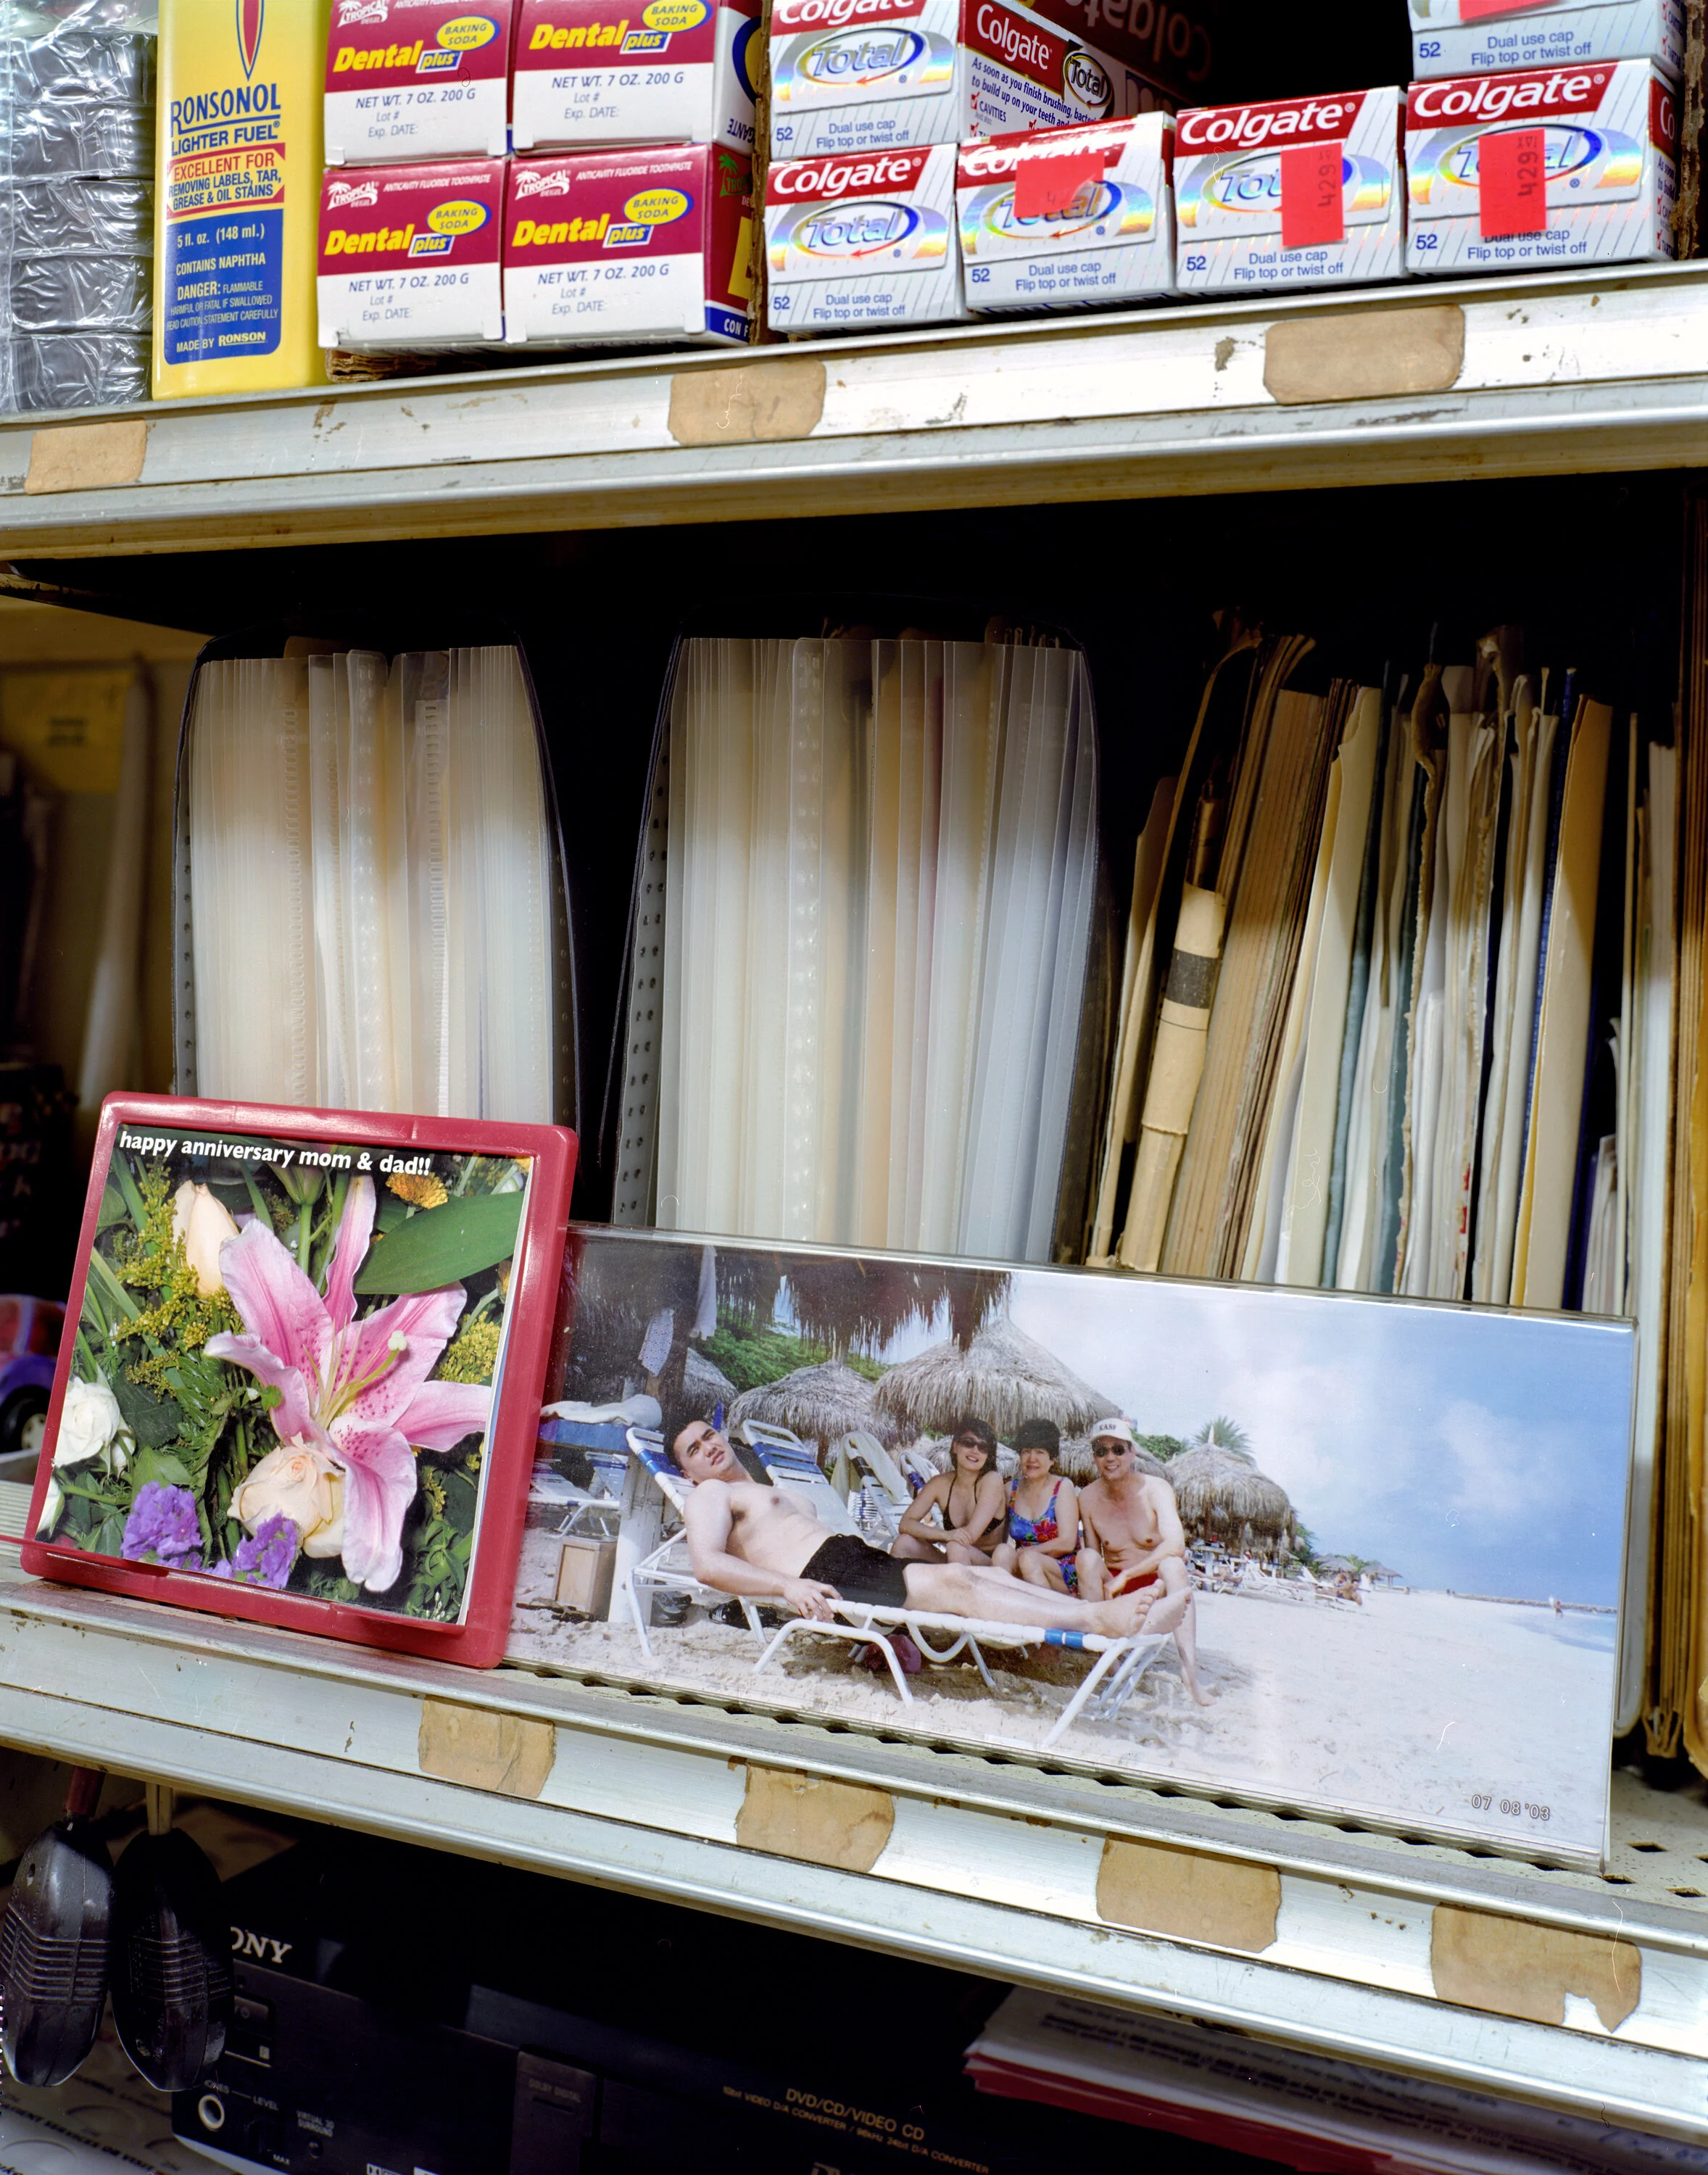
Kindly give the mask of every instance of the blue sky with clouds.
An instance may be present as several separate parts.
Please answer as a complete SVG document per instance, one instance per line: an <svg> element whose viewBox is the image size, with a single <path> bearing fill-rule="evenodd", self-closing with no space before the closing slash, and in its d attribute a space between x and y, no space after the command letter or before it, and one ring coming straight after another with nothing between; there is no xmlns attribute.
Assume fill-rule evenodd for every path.
<svg viewBox="0 0 1708 2175"><path fill-rule="evenodd" d="M1146 1431L1189 1437L1221 1413L1246 1429L1258 1467L1283 1486L1321 1549L1383 1560L1416 1587L1613 1605L1619 1594L1635 1342L1625 1326L1422 1304L1091 1275L1020 1271L1014 1276L1011 1317ZM943 1321L904 1332L883 1356L898 1362L943 1337Z"/></svg>

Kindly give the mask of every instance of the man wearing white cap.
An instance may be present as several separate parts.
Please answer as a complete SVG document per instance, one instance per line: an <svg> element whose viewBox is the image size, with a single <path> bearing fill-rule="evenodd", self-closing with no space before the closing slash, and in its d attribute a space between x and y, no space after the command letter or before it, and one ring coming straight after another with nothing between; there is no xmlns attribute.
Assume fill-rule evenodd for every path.
<svg viewBox="0 0 1708 2175"><path fill-rule="evenodd" d="M1174 1491L1166 1480L1137 1468L1135 1463L1136 1437L1130 1422L1117 1415L1097 1422L1090 1441L1098 1477L1080 1495L1080 1519L1086 1543L1076 1555L1076 1590L1087 1599L1113 1598L1123 1593L1160 1587L1163 1596L1146 1619L1146 1630L1173 1633L1188 1690L1201 1706L1210 1703L1199 1681L1196 1641L1196 1609L1182 1525Z"/></svg>

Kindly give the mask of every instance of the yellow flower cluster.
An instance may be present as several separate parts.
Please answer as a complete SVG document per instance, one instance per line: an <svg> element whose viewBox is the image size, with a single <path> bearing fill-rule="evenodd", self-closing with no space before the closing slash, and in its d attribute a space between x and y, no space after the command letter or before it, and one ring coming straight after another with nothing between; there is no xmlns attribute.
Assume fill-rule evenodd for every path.
<svg viewBox="0 0 1708 2175"><path fill-rule="evenodd" d="M387 1185L393 1193L410 1205L420 1208L434 1208L443 1205L448 1198L447 1188L441 1179L431 1173L419 1174L398 1173L387 1177Z"/></svg>
<svg viewBox="0 0 1708 2175"><path fill-rule="evenodd" d="M173 1204L166 1169L158 1164L143 1174L138 1185L145 1214L140 1232L118 1245L115 1265L119 1279L127 1288L153 1297L132 1321L115 1323L114 1335L127 1341L141 1339L162 1348L153 1356L143 1356L126 1369L130 1380L162 1393L169 1393L164 1373L182 1353L199 1351L210 1337L222 1331L238 1332L243 1326L230 1299L223 1291L207 1297L202 1294L196 1272L187 1260L182 1238L175 1228Z"/></svg>
<svg viewBox="0 0 1708 2175"><path fill-rule="evenodd" d="M490 1383L496 1364L501 1332L497 1322L481 1318L467 1323L445 1351L436 1372L438 1379L475 1385Z"/></svg>
<svg viewBox="0 0 1708 2175"><path fill-rule="evenodd" d="M445 1490L443 1482L438 1474L429 1468L423 1467L421 1473L422 1492L432 1518L442 1516L445 1508Z"/></svg>

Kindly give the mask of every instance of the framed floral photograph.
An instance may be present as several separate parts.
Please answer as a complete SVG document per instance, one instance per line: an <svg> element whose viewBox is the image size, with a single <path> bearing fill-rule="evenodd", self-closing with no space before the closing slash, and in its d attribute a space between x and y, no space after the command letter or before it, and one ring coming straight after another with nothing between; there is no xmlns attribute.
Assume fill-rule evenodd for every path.
<svg viewBox="0 0 1708 2175"><path fill-rule="evenodd" d="M557 1299L574 1140L557 1129L227 1106L120 1096L106 1106L24 1560L26 1570L484 1664L498 1658L520 1537L541 1391Z"/></svg>

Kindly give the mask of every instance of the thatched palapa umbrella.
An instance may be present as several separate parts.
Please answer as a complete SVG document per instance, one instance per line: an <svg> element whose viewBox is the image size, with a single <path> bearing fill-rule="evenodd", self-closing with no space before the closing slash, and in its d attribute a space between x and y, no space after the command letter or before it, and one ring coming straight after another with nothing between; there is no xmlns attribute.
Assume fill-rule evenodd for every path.
<svg viewBox="0 0 1708 2175"><path fill-rule="evenodd" d="M717 1406L723 1405L726 1417L737 1396L734 1384L702 1353L691 1346L686 1354L681 1402L689 1417L709 1419Z"/></svg>
<svg viewBox="0 0 1708 2175"><path fill-rule="evenodd" d="M965 1349L952 1338L889 1370L876 1386L875 1407L898 1422L905 1438L948 1434L967 1414L984 1418L1006 1440L1027 1418L1049 1418L1066 1437L1082 1435L1099 1418L1117 1409L1112 1401L1080 1380L1046 1348L1005 1319L981 1329Z"/></svg>
<svg viewBox="0 0 1708 2175"><path fill-rule="evenodd" d="M1297 1527L1293 1507L1284 1490L1259 1471L1249 1456L1211 1444L1193 1448L1170 1461L1166 1469L1189 1536L1274 1556L1291 1549Z"/></svg>
<svg viewBox="0 0 1708 2175"><path fill-rule="evenodd" d="M727 1416L731 1425L748 1418L788 1428L804 1441L817 1443L822 1451L842 1435L859 1429L871 1433L888 1450L903 1440L903 1431L892 1415L875 1408L873 1383L847 1365L832 1361L799 1369L778 1380L749 1389L735 1400Z"/></svg>

